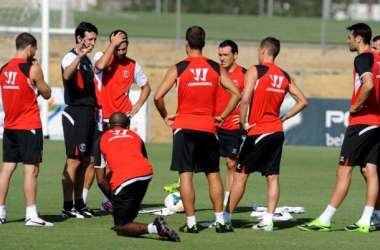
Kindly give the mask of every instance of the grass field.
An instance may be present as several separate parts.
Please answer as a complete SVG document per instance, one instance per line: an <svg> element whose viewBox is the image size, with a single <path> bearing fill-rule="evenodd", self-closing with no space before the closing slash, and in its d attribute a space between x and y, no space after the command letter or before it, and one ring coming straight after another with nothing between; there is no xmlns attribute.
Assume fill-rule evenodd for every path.
<svg viewBox="0 0 380 250"><path fill-rule="evenodd" d="M324 210L330 197L335 181L335 171L339 152L338 148L288 147L284 148L281 170L281 194L279 206L304 206L306 213L295 215L292 221L275 223L275 231L271 233L252 231L251 226L258 221L250 217L253 202L262 205L266 205L266 182L258 173L250 176L245 195L233 216L233 223L237 232L217 235L213 229L205 229L197 235L180 233L181 240L180 244L164 241L160 241L156 235L149 235L139 238L129 238L119 237L111 230L112 218L110 214L101 213L100 218L88 219L64 219L59 215L62 205L61 176L63 164L65 159L63 142L46 140L45 143L44 158L39 177L38 200L38 210L44 218L55 223L54 228L28 228L24 226L25 208L22 190L22 168L17 169L12 179L6 205L9 223L0 226L1 249L143 249L289 249L378 249L379 231L375 231L369 234L349 233L342 230L345 226L358 220L364 206L365 184L356 168L349 194L332 222L333 232L329 233L300 232L296 225L315 218ZM171 144L146 144L150 160L154 168L154 176L142 205L143 209L162 208L166 194L161 187L177 179L177 173L168 171L171 157ZM199 223L212 219L213 213L208 195L205 176L197 174L194 179L196 190L196 215ZM102 195L95 183L89 194L89 206L98 211ZM166 218L168 222L175 230L186 222L186 214L176 214ZM154 220L154 215L139 215L136 220L140 222L149 223ZM226 173L224 165L221 160L222 177Z"/></svg>
<svg viewBox="0 0 380 250"><path fill-rule="evenodd" d="M232 38L237 41L261 41L264 37L271 36L275 36L283 42L292 43L321 43L321 29L322 23L320 18L288 17L277 17L269 18L256 16L209 14L181 14L181 37L184 38L186 29L193 25L200 25L205 29L207 39L216 40L224 40L228 38ZM125 29L131 37L168 38L176 38L176 16L174 13L162 14L159 15L151 12L107 12L99 11L97 12L76 12L75 17L75 23L78 24L82 21L88 21L93 23L98 27L100 34L107 36L115 29ZM350 20L345 21L327 20L326 44L341 44L347 36L346 27L357 22ZM374 35L380 33L380 28L377 22L369 21L367 22L371 27Z"/></svg>

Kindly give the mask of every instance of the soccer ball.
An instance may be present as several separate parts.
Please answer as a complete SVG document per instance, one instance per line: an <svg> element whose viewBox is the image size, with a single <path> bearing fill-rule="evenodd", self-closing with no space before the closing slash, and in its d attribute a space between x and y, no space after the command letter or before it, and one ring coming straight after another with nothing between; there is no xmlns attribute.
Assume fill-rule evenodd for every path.
<svg viewBox="0 0 380 250"><path fill-rule="evenodd" d="M165 199L165 205L170 211L175 212L183 212L184 210L184 208L181 197L179 192L175 192L171 194L168 194Z"/></svg>

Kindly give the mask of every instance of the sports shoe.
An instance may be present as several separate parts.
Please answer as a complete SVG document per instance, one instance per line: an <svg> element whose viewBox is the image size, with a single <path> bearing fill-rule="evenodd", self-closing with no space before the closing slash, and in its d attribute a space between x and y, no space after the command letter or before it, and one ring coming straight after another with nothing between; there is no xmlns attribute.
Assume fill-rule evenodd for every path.
<svg viewBox="0 0 380 250"><path fill-rule="evenodd" d="M361 225L357 222L353 224L345 227L345 230L349 232L354 232L369 233L370 231L370 225L361 226L363 225Z"/></svg>
<svg viewBox="0 0 380 250"><path fill-rule="evenodd" d="M173 181L175 182L171 184L167 186L165 186L163 188L163 190L169 193L178 192L179 192L179 190L180 184L178 180L177 181Z"/></svg>
<svg viewBox="0 0 380 250"><path fill-rule="evenodd" d="M45 221L41 218L37 217L33 219L29 218L31 217L26 217L25 224L25 226L29 226L44 227L50 227L54 226L54 224L50 222Z"/></svg>
<svg viewBox="0 0 380 250"><path fill-rule="evenodd" d="M105 201L107 202L103 202L100 208L100 211L112 212L113 211L113 207L111 202L109 201Z"/></svg>
<svg viewBox="0 0 380 250"><path fill-rule="evenodd" d="M64 218L86 218L74 208L73 208L69 211L67 211L63 209L62 208L62 212L61 216Z"/></svg>
<svg viewBox="0 0 380 250"><path fill-rule="evenodd" d="M331 225L329 222L327 225L323 225L320 220L321 219L316 219L308 223L302 224L299 226L297 227L301 230L308 231L314 231L327 232L331 231Z"/></svg>
<svg viewBox="0 0 380 250"><path fill-rule="evenodd" d="M174 230L170 228L162 216L157 216L152 224L156 226L158 233L159 236L160 234L160 238L165 238L171 241L178 242L180 242L180 238L178 235Z"/></svg>
<svg viewBox="0 0 380 250"><path fill-rule="evenodd" d="M91 218L98 217L94 211L87 207L82 208L79 212L80 214L86 218Z"/></svg>
<svg viewBox="0 0 380 250"><path fill-rule="evenodd" d="M259 230L268 231L272 231L274 230L274 226L273 222L269 222L268 224L263 224L261 221L260 223L253 226L252 227L253 230Z"/></svg>
<svg viewBox="0 0 380 250"><path fill-rule="evenodd" d="M380 228L380 218L377 214L373 214L371 218L371 222L370 225L377 228Z"/></svg>
<svg viewBox="0 0 380 250"><path fill-rule="evenodd" d="M229 223L225 223L224 225L218 222L216 222L216 226L215 229L217 233L221 233L234 232L234 227L233 229L232 225L227 224Z"/></svg>
<svg viewBox="0 0 380 250"><path fill-rule="evenodd" d="M213 220L206 222L201 223L200 225L205 228L216 228L216 219L214 218Z"/></svg>
<svg viewBox="0 0 380 250"><path fill-rule="evenodd" d="M197 227L198 226L194 225L190 228L188 227L187 222L185 225L179 228L180 233L181 232L190 233L197 233L199 232Z"/></svg>
<svg viewBox="0 0 380 250"><path fill-rule="evenodd" d="M6 215L2 215L4 216L0 217L0 224L3 224L7 223L7 216Z"/></svg>

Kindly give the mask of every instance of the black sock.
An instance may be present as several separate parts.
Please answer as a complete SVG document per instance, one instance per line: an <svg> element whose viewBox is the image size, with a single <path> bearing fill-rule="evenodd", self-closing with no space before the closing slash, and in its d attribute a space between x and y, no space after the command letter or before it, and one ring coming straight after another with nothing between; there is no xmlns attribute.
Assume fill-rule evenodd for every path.
<svg viewBox="0 0 380 250"><path fill-rule="evenodd" d="M74 207L73 202L74 201L64 201L64 202L63 206L65 211L69 211Z"/></svg>
<svg viewBox="0 0 380 250"><path fill-rule="evenodd" d="M83 199L84 198L79 198L81 199L75 200L75 207L77 211L79 211L85 207L85 205Z"/></svg>

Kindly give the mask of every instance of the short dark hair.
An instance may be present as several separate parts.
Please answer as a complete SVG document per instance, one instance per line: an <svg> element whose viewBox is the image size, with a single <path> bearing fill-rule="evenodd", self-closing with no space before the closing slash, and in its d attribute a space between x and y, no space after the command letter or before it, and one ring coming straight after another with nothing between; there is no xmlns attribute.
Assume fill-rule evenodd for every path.
<svg viewBox="0 0 380 250"><path fill-rule="evenodd" d="M75 42L78 43L77 38L78 34L81 38L84 38L85 34L85 32L96 32L94 33L98 34L98 31L96 26L88 22L81 22L77 27L75 31Z"/></svg>
<svg viewBox="0 0 380 250"><path fill-rule="evenodd" d="M260 48L261 48L265 47L268 51L268 55L272 56L275 58L276 58L280 51L280 42L278 39L271 37L266 37L268 38L263 39L260 44Z"/></svg>
<svg viewBox="0 0 380 250"><path fill-rule="evenodd" d="M121 33L125 35L126 37L125 43L128 45L129 41L128 40L128 35L125 31L121 30L117 29L119 30L116 30L110 33L112 34L109 35L109 39L111 43L111 39L112 35L118 35L116 34Z"/></svg>
<svg viewBox="0 0 380 250"><path fill-rule="evenodd" d="M37 45L37 41L35 37L29 33L23 32L25 33L20 33L16 38L15 42L16 48L17 50L21 50L25 49L28 45L32 45L32 47L36 47Z"/></svg>
<svg viewBox="0 0 380 250"><path fill-rule="evenodd" d="M202 50L205 45L205 32L202 27L198 26L193 26L189 28L188 28L186 32L186 40L187 40L190 47L190 48Z"/></svg>
<svg viewBox="0 0 380 250"><path fill-rule="evenodd" d="M125 113L121 112L114 112L110 117L109 121L110 127L111 129L117 127L128 128L130 124L130 118L125 115Z"/></svg>
<svg viewBox="0 0 380 250"><path fill-rule="evenodd" d="M234 41L230 40L227 40L223 41L223 42L219 44L219 48L229 47L227 46L231 47L231 52L232 54L237 53L238 53L238 47L236 43Z"/></svg>
<svg viewBox="0 0 380 250"><path fill-rule="evenodd" d="M375 41L380 40L380 35L376 36L372 39L372 42L377 42Z"/></svg>
<svg viewBox="0 0 380 250"><path fill-rule="evenodd" d="M355 39L357 36L361 36L364 44L370 44L372 33L371 29L367 24L363 23L358 23L351 26L347 27L347 30L352 31L353 31L353 35Z"/></svg>

